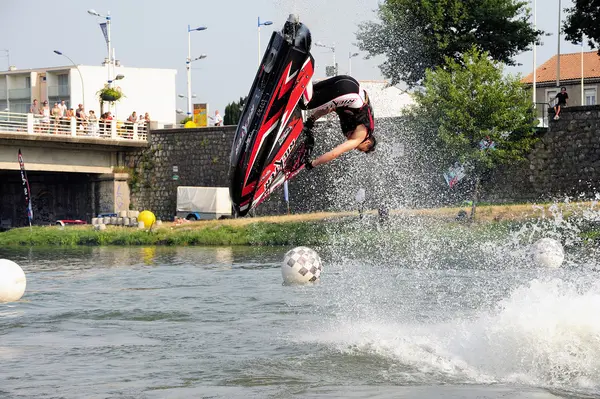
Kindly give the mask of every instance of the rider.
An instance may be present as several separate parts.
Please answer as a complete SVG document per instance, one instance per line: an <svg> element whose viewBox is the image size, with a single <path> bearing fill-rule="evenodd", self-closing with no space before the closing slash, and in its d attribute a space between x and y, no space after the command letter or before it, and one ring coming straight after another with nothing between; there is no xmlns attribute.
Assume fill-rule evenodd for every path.
<svg viewBox="0 0 600 399"><path fill-rule="evenodd" d="M337 158L344 153L355 149L367 153L371 152L375 149L376 141L373 135L374 126L373 111L366 91L360 88L359 82L350 76L340 75L319 82L307 87L305 94L306 109L313 111L305 123L305 131L308 137L307 144L311 149L314 142L311 131L316 120L329 113L336 112L339 117L342 131L346 137L346 141L324 154L311 161L307 160L305 164L305 169L311 169L316 166L324 164Z"/></svg>

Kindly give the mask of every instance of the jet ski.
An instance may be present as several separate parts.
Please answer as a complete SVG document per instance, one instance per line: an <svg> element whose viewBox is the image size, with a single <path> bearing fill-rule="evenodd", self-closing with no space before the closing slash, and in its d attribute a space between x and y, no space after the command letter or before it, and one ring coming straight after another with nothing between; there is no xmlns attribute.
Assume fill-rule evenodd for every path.
<svg viewBox="0 0 600 399"><path fill-rule="evenodd" d="M230 195L236 216L244 216L251 210L267 199L274 191L286 181L296 176L304 167L304 160L312 148L311 141L304 132L304 124L302 111L309 99L307 89L314 73L314 60L310 54L311 38L309 29L294 15L290 15L282 30L273 33L250 91L235 134L230 159Z"/></svg>

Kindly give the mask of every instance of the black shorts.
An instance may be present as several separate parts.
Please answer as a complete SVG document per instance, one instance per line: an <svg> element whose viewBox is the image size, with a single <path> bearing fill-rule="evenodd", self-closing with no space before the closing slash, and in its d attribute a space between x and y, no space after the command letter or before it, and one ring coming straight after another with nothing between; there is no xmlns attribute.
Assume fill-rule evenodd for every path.
<svg viewBox="0 0 600 399"><path fill-rule="evenodd" d="M366 127L368 136L371 136L374 130L374 117L372 108L370 102L365 105L356 113L349 114L342 110L337 112L339 117L342 131L347 138L359 125L363 125Z"/></svg>

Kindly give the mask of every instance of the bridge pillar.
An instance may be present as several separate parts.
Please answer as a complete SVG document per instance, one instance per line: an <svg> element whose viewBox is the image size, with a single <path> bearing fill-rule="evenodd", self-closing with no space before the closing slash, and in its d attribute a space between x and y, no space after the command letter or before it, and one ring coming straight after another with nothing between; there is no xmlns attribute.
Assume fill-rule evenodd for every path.
<svg viewBox="0 0 600 399"><path fill-rule="evenodd" d="M130 200L130 193L129 186L127 181L130 176L126 173L110 173L108 174L100 174L97 179L96 182L97 213L116 213L129 210Z"/></svg>

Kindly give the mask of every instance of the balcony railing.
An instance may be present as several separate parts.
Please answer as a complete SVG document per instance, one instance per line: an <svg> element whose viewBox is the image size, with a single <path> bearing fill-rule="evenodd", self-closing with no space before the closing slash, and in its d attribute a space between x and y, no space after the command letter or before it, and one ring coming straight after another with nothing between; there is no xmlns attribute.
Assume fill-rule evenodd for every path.
<svg viewBox="0 0 600 399"><path fill-rule="evenodd" d="M17 133L27 135L58 135L76 137L86 137L119 140L147 141L148 137L148 128L147 124L138 122L134 123L123 121L114 120L98 121L90 121L85 119L57 117L46 117L29 113L20 113L0 112L0 133Z"/></svg>
<svg viewBox="0 0 600 399"><path fill-rule="evenodd" d="M62 98L67 97L70 95L69 90L69 85L56 85L54 86L49 86L47 87L48 93L48 97L57 97Z"/></svg>
<svg viewBox="0 0 600 399"><path fill-rule="evenodd" d="M10 89L9 92L9 98L12 99L29 99L31 96L31 88L22 88L18 89Z"/></svg>

